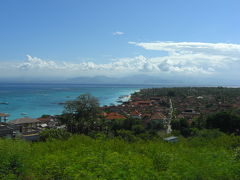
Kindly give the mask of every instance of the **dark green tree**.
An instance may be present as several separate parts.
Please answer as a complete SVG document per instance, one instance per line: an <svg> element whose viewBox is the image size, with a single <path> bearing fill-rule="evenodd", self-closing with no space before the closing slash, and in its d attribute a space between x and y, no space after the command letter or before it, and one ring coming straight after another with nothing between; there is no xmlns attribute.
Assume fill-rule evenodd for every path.
<svg viewBox="0 0 240 180"><path fill-rule="evenodd" d="M76 100L66 102L64 111L60 119L61 123L66 125L68 131L72 133L80 133L87 134L91 131L94 131L100 129L101 124L98 118L99 110L99 104L98 99L89 94L83 94L76 98Z"/></svg>
<svg viewBox="0 0 240 180"><path fill-rule="evenodd" d="M206 122L206 127L210 129L218 129L226 133L235 133L239 134L240 126L240 117L237 115L233 113L229 112L220 112L215 114L214 114L207 117Z"/></svg>
<svg viewBox="0 0 240 180"><path fill-rule="evenodd" d="M191 132L190 126L188 122L185 118L180 118L182 119L176 119L171 122L172 129L175 130L179 131L184 137L186 137L190 136Z"/></svg>

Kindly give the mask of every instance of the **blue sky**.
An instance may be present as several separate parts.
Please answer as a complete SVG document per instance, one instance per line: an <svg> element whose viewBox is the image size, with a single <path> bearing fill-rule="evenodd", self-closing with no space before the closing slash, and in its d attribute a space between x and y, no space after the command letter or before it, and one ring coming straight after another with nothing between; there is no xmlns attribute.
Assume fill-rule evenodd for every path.
<svg viewBox="0 0 240 180"><path fill-rule="evenodd" d="M128 71L160 74L173 73L184 73L192 70L196 74L213 74L220 77L222 72L229 72L231 68L238 66L240 61L236 60L240 53L239 49L240 39L240 25L239 21L240 13L240 0L203 0L199 1L187 0L169 0L165 1L157 0L43 0L39 1L35 0L2 0L0 3L0 51L0 66L7 66L2 72L9 71L9 69L17 73L27 76L37 69L43 68L46 70L50 62L51 69L58 69L50 76L57 76L62 73L66 63L68 68L77 65L82 68L74 70L79 72L69 73L65 72L71 76L81 76L82 74L97 75L107 71L112 71L113 67L121 63L125 65L117 68L117 74L125 74L120 70L130 66L143 66L135 70L130 68ZM197 59L205 59L200 65L193 63L191 67L187 68L182 68L191 61L199 61L194 58L186 55L198 55ZM182 49L178 53L182 54L183 61L188 57L188 62L176 61L176 56L173 57L173 50L176 55L176 50L180 45ZM149 48L147 43L153 42L163 42L166 44L154 44L163 48L157 49ZM164 49L169 41L174 43L171 50ZM211 61L217 55L221 55L217 65ZM214 54L212 58L206 59L210 51L217 50ZM205 43L196 48L195 42L201 43ZM207 49L207 53L202 51L199 53L199 49ZM169 72L165 67L166 65L171 66ZM225 48L230 49L227 53L223 52ZM191 46L191 50L186 50L186 46ZM216 48L215 44L223 43ZM180 44L187 41L190 44ZM14 66L21 70L17 72ZM143 63L136 64L139 60ZM221 64L221 67L213 68ZM230 64L229 68L224 67ZM237 45L232 50L233 45ZM40 69L38 75L42 73ZM105 74L110 76L110 72ZM198 54L206 55L204 57Z"/></svg>

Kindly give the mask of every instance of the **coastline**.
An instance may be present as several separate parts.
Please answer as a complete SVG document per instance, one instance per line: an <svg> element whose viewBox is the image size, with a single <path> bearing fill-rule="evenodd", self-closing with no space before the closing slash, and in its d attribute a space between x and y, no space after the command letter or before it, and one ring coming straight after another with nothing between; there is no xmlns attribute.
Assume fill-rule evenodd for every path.
<svg viewBox="0 0 240 180"><path fill-rule="evenodd" d="M39 84L35 86L18 84L19 85L13 84L15 85L8 86L0 85L5 88L0 88L0 102L8 102L8 104L0 104L0 112L10 114L9 120L12 120L26 116L34 118L38 118L44 114L54 115L61 114L63 109L63 104L60 102L65 102L70 100L74 100L79 94L89 93L98 98L101 106L115 104L119 104L117 101L119 97L127 95L129 97L122 100L127 101L130 99L130 95L136 91L145 87L137 87L133 86L127 87L122 87L119 85L110 86L112 85L103 86L105 85L92 85L88 86L84 85L71 85L73 86L58 85L56 86L51 84L44 86L40 86Z"/></svg>
<svg viewBox="0 0 240 180"><path fill-rule="evenodd" d="M52 85L43 87L38 85L36 86L31 86L28 84L27 86L21 85L18 91L16 91L17 85L11 86L7 86L0 90L0 102L8 102L8 104L0 104L0 112L10 114L9 120L12 120L26 116L37 118L44 114L54 115L61 114L63 109L63 104L60 102L65 102L74 99L81 94L85 93L89 93L98 98L101 106L108 105L119 105L124 102L131 100L132 94L137 93L144 89L155 88L186 88L185 86L179 87L175 86L169 87L165 86L155 87L150 86L134 87L135 86L127 87L122 87L119 85L112 86L108 85L104 87L104 85L100 85L99 87L95 85L87 86L78 85L70 86L59 86ZM234 88L238 88L238 86L222 86L220 87ZM211 87L209 86L200 86L203 87ZM187 86L190 87L196 87L194 86ZM217 85L213 87L218 87Z"/></svg>

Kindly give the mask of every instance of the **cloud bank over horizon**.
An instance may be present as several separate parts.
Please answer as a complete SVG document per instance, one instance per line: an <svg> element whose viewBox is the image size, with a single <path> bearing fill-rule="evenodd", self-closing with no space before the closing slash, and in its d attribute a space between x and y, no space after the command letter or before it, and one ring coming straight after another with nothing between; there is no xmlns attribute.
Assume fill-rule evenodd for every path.
<svg viewBox="0 0 240 180"><path fill-rule="evenodd" d="M240 44L216 43L190 42L130 42L128 43L144 49L147 51L158 51L168 53L165 55L161 55L153 57L149 57L145 55L140 55L133 57L119 58L107 63L81 62L82 63L66 62L60 62L56 60L47 60L27 55L27 60L23 62L0 62L0 77L24 77L35 78L33 77L41 78L41 77L45 78L49 77L54 78L68 78L82 76L96 76L100 75L111 76L122 76L138 74L154 75L163 77L174 76L174 75L181 76L181 75L190 77L194 76L199 78L208 76L210 77L214 76L220 78L232 74L240 75L237 70L240 65Z"/></svg>

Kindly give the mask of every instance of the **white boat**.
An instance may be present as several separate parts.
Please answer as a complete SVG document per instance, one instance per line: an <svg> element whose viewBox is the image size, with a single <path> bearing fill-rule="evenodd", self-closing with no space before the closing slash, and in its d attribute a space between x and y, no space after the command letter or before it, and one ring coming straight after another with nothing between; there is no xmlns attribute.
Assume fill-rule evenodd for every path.
<svg viewBox="0 0 240 180"><path fill-rule="evenodd" d="M28 113L23 113L25 112L21 113L21 115L26 116L27 114Z"/></svg>

